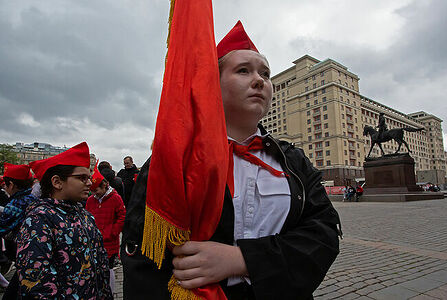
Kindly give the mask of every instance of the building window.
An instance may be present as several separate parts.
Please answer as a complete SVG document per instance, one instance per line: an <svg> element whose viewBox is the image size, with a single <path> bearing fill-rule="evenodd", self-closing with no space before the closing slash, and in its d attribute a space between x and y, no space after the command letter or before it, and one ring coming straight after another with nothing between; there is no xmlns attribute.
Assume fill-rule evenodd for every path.
<svg viewBox="0 0 447 300"><path fill-rule="evenodd" d="M310 103L308 101L306 104L306 107L310 107Z"/></svg>
<svg viewBox="0 0 447 300"><path fill-rule="evenodd" d="M344 150L344 154L347 155L347 150Z"/></svg>
<svg viewBox="0 0 447 300"><path fill-rule="evenodd" d="M327 106L325 106L327 105L323 106L323 111L326 111L327 110Z"/></svg>
<svg viewBox="0 0 447 300"><path fill-rule="evenodd" d="M326 114L324 114L324 120L327 120L328 119L328 115Z"/></svg>
<svg viewBox="0 0 447 300"><path fill-rule="evenodd" d="M326 141L325 144L326 147L330 146L330 142L328 141Z"/></svg>
<svg viewBox="0 0 447 300"><path fill-rule="evenodd" d="M307 85L305 88L305 91L308 91L309 89Z"/></svg>
<svg viewBox="0 0 447 300"><path fill-rule="evenodd" d="M328 127L328 123L325 123L324 126L325 129L329 128Z"/></svg>
<svg viewBox="0 0 447 300"><path fill-rule="evenodd" d="M325 132L325 137L329 137L329 132Z"/></svg>
<svg viewBox="0 0 447 300"><path fill-rule="evenodd" d="M308 119L307 122L307 124L311 124L311 119Z"/></svg>
<svg viewBox="0 0 447 300"><path fill-rule="evenodd" d="M286 130L288 128L285 126L283 126L283 130Z"/></svg>
<svg viewBox="0 0 447 300"><path fill-rule="evenodd" d="M324 88L321 90L322 94L326 93L325 92L325 88Z"/></svg>
<svg viewBox="0 0 447 300"><path fill-rule="evenodd" d="M324 85L325 83L325 81L323 80L321 80L321 85Z"/></svg>
<svg viewBox="0 0 447 300"><path fill-rule="evenodd" d="M307 111L307 116L310 116L310 111Z"/></svg>
<svg viewBox="0 0 447 300"><path fill-rule="evenodd" d="M308 141L311 141L312 140L312 136L308 136Z"/></svg>
<svg viewBox="0 0 447 300"><path fill-rule="evenodd" d="M307 131L308 131L309 134L311 132L311 128L309 127Z"/></svg>
<svg viewBox="0 0 447 300"><path fill-rule="evenodd" d="M314 83L313 86L313 88L316 88L316 83Z"/></svg>
<svg viewBox="0 0 447 300"><path fill-rule="evenodd" d="M312 150L312 144L309 144L308 148L310 149L308 150Z"/></svg>
<svg viewBox="0 0 447 300"><path fill-rule="evenodd" d="M323 97L322 100L324 102L326 102L326 97Z"/></svg>
<svg viewBox="0 0 447 300"><path fill-rule="evenodd" d="M312 78L312 80L315 80L315 75L313 75Z"/></svg>
<svg viewBox="0 0 447 300"><path fill-rule="evenodd" d="M313 157L313 153L309 153L309 158L312 158Z"/></svg>
<svg viewBox="0 0 447 300"><path fill-rule="evenodd" d="M324 72L323 70L320 74L321 78L322 77L324 76Z"/></svg>
<svg viewBox="0 0 447 300"><path fill-rule="evenodd" d="M315 99L314 102L315 105L318 104L318 99Z"/></svg>
<svg viewBox="0 0 447 300"><path fill-rule="evenodd" d="M329 156L330 154L330 150L326 150L326 156Z"/></svg>
<svg viewBox="0 0 447 300"><path fill-rule="evenodd" d="M315 97L317 97L317 92L314 92L313 95Z"/></svg>
<svg viewBox="0 0 447 300"><path fill-rule="evenodd" d="M331 161L329 160L327 160L326 163L327 166L331 166Z"/></svg>

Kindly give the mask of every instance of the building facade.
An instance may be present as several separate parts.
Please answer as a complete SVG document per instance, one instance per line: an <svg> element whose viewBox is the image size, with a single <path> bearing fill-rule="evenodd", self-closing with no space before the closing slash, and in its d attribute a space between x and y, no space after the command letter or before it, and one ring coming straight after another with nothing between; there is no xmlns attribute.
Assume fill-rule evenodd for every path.
<svg viewBox="0 0 447 300"><path fill-rule="evenodd" d="M418 132L406 132L404 136L415 160L415 170L428 170L437 167L445 169L446 162L443 149L441 124L442 120L432 115L422 112L407 115L377 102L362 95L359 90L359 77L341 64L331 59L320 61L307 54L293 62L295 65L272 77L273 89L273 98L270 111L261 121L265 128L274 136L288 141L303 149L314 165L322 171L324 180L336 185L354 184L364 178L363 162L370 149L370 138L363 136L364 125L377 126L379 113L384 112L388 129L401 127L426 128ZM397 142L388 142L382 145L386 153L391 153L397 150ZM380 156L379 148L372 150L371 156Z"/></svg>
<svg viewBox="0 0 447 300"><path fill-rule="evenodd" d="M17 157L20 159L22 164L27 164L32 161L44 159L51 157L69 149L65 147L61 147L53 146L46 143L40 143L36 142L32 144L26 144L17 142L14 146L13 151L17 152Z"/></svg>

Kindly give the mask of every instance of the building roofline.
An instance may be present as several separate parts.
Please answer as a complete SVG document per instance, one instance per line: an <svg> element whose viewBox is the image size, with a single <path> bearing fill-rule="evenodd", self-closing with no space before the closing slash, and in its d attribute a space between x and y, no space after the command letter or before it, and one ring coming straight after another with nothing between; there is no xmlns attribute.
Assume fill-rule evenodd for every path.
<svg viewBox="0 0 447 300"><path fill-rule="evenodd" d="M315 61L313 62L318 63L321 61L311 56L306 54L306 55L303 56L299 58L292 62L295 64L297 64L301 61L305 59L309 59Z"/></svg>
<svg viewBox="0 0 447 300"><path fill-rule="evenodd" d="M287 69L271 77L271 79L272 81L278 77L285 74L285 73L289 72L294 69L295 69L295 66L291 66L293 67L290 67Z"/></svg>
<svg viewBox="0 0 447 300"><path fill-rule="evenodd" d="M416 119L421 120L419 119L433 118L438 121L441 122L443 122L443 120L436 116L432 114L430 114L424 111L418 111L413 113L407 114L410 116ZM417 115L422 113L425 114L423 117L413 117L413 115Z"/></svg>

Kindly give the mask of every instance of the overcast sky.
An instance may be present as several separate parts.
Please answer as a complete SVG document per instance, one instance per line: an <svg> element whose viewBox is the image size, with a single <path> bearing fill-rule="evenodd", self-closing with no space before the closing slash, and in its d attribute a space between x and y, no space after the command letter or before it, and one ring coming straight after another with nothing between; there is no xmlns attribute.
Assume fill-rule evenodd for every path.
<svg viewBox="0 0 447 300"><path fill-rule="evenodd" d="M36 141L69 147L85 140L99 159L111 162L115 170L122 168L122 157L132 155L137 166L141 166L150 153L149 147L153 138L157 111L160 95L166 49L167 21L170 1L166 0L48 0L44 1L0 0L0 143L32 143ZM257 47L269 59L273 75L293 65L292 61L306 54L321 60L328 58L338 61L360 77L360 93L386 105L406 113L423 110L447 121L447 106L444 93L447 82L447 1L442 0L214 0L213 4L216 36L218 42L239 18ZM443 131L447 133L447 126L443 123Z"/></svg>

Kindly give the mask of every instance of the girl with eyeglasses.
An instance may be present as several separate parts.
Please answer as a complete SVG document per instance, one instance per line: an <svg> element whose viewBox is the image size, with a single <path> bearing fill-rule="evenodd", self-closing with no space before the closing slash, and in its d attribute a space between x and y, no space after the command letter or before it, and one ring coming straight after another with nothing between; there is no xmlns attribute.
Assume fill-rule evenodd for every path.
<svg viewBox="0 0 447 300"><path fill-rule="evenodd" d="M62 153L50 158L30 163L31 168L40 181L42 195L40 200L29 206L25 219L20 229L17 242L17 270L19 277L19 297L25 298L52 299L66 298L79 299L114 299L109 284L109 274L107 254L103 246L102 236L95 224L94 217L79 204L89 197L89 189L92 184L89 168L90 162L89 150L86 143L82 143Z"/></svg>

